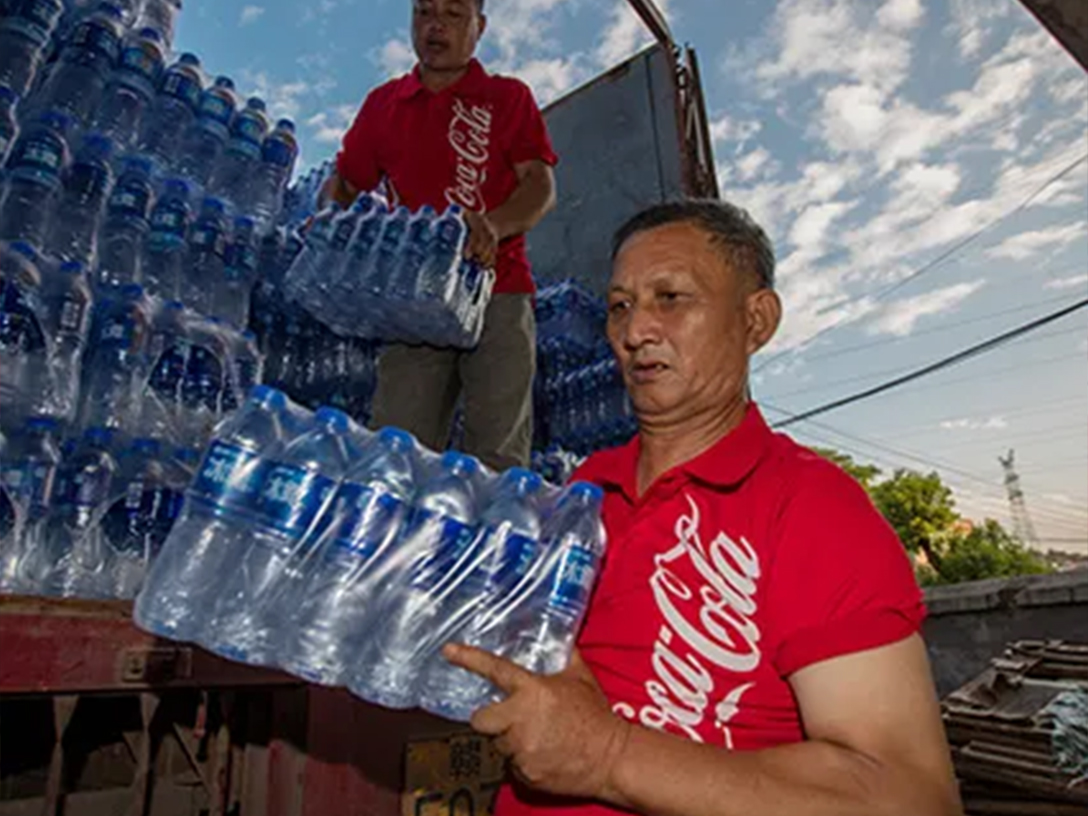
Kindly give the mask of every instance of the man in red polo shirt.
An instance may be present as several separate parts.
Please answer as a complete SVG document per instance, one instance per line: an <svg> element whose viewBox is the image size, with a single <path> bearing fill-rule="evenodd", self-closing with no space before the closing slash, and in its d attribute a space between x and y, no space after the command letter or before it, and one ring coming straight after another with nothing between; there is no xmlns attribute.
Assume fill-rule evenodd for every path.
<svg viewBox="0 0 1088 816"><path fill-rule="evenodd" d="M555 204L553 166L557 161L541 115L528 87L517 79L488 74L473 55L486 26L482 0L414 0L412 15L412 41L419 62L411 73L372 90L344 138L335 173L324 191L347 207L360 191L373 189L384 179L397 200L414 211L426 204L440 211L453 204L463 207L470 230L465 253L497 273L479 345L470 352L424 347L391 346L381 357L374 412L376 425L396 425L411 431L425 446L444 449L459 394L464 396L464 449L498 470L528 462L532 437L531 390L535 367L535 326L532 309L534 284L526 253L525 236Z"/></svg>
<svg viewBox="0 0 1088 816"><path fill-rule="evenodd" d="M658 205L632 219L616 234L607 330L639 421L639 434L630 444L592 456L574 477L601 485L608 551L572 664L558 676L538 677L499 657L462 646L447 646L447 658L488 678L508 694L504 701L476 712L472 724L508 756L517 784L501 791L497 816L603 816L620 812L659 816L948 816L961 812L920 627L925 612L909 561L899 541L856 482L834 465L769 428L749 395L749 360L777 331L782 309L773 288L774 255L764 232L741 210L723 203L697 201Z"/></svg>

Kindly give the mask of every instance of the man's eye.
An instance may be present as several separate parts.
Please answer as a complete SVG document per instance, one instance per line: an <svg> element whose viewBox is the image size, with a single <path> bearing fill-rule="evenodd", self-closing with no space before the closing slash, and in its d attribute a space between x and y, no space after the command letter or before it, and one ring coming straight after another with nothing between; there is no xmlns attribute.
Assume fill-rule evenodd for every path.
<svg viewBox="0 0 1088 816"><path fill-rule="evenodd" d="M629 303L625 301L615 301L609 304L608 310L610 314L618 314L623 312L629 307Z"/></svg>

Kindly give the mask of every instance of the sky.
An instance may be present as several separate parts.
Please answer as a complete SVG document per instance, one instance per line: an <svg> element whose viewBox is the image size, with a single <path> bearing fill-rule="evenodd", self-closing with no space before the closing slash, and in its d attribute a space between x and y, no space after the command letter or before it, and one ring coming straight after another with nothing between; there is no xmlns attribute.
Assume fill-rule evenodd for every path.
<svg viewBox="0 0 1088 816"><path fill-rule="evenodd" d="M776 340L754 361L754 394L769 419L774 422L891 380L1088 297L1088 77L1016 0L662 0L676 41L693 46L699 58L722 196L752 212L774 240L785 318ZM1088 308L957 366L787 428L802 443L832 447L891 472L901 467L940 472L965 517L1012 523L1000 457L1010 450L1041 547L1088 554ZM174 47L200 54L209 72L231 75L243 91L264 95L275 114L291 116L300 126L303 168L330 158L368 89L411 68L408 0L187 0ZM524 78L543 105L632 54L650 38L624 0L486 0L490 23L479 54L489 69Z"/></svg>

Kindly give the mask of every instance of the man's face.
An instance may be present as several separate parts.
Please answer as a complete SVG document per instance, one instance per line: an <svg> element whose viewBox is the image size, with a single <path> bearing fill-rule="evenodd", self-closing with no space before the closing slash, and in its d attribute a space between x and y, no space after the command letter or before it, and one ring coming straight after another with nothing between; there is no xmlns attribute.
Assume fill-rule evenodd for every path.
<svg viewBox="0 0 1088 816"><path fill-rule="evenodd" d="M414 50L423 67L438 71L459 70L467 65L474 53L486 22L477 5L477 0L415 0L413 4L412 35Z"/></svg>
<svg viewBox="0 0 1088 816"><path fill-rule="evenodd" d="M608 337L620 365L635 412L642 423L673 426L690 418L712 414L745 398L749 356L767 341L777 326L777 298L768 290L758 291L753 282L734 268L704 230L687 223L674 223L634 234L622 246L615 259L609 294ZM772 314L765 311L773 300Z"/></svg>

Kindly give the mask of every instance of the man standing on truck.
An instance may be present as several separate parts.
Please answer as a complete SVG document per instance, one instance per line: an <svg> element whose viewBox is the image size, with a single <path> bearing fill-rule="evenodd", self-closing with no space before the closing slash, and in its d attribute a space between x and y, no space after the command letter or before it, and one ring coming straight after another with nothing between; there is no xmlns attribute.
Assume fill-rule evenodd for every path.
<svg viewBox="0 0 1088 816"><path fill-rule="evenodd" d="M504 701L477 711L471 722L507 756L517 784L500 792L497 816L604 816L621 812L657 816L953 816L961 812L920 626L925 610L906 551L859 485L836 466L769 428L748 391L749 359L774 337L782 309L774 288L774 254L765 233L741 209L719 202L691 201L657 205L631 219L614 238L607 330L639 422L639 434L628 445L593 455L573 477L601 485L608 552L571 665L557 676L536 676L499 657L463 646L446 646L446 658L487 678L506 693Z"/></svg>
<svg viewBox="0 0 1088 816"><path fill-rule="evenodd" d="M371 90L343 141L336 168L323 193L347 207L361 191L373 189L384 179L396 200L414 210L428 204L440 212L453 203L463 208L469 229L465 255L496 271L496 279L478 347L470 351L404 346L389 347L380 359L374 417L376 426L396 425L413 433L426 447L444 449L459 395L464 397L464 449L496 469L528 464L532 433L532 385L535 369L535 325L532 308L533 280L526 253L525 236L555 204L554 153L542 117L528 87L517 79L489 74L473 56L486 24L483 0L413 0L412 39L418 63L411 73Z"/></svg>

